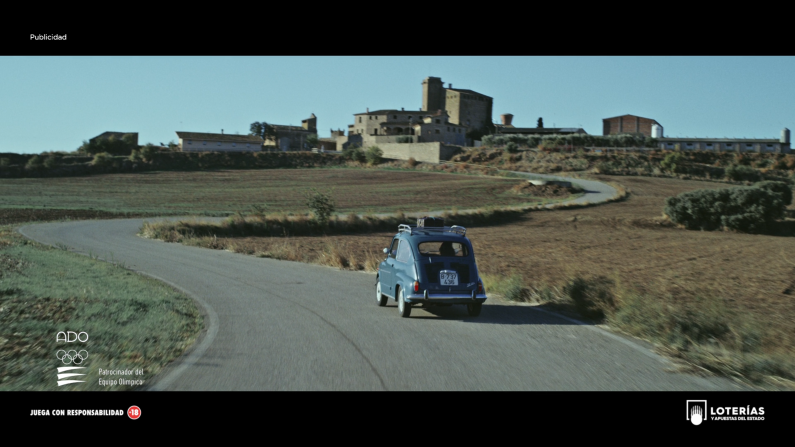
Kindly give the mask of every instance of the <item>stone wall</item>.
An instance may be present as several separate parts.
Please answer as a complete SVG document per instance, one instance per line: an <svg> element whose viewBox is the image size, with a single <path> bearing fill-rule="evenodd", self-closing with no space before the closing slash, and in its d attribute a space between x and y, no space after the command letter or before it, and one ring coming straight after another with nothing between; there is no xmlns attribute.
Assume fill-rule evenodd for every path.
<svg viewBox="0 0 795 447"><path fill-rule="evenodd" d="M403 144L397 143L388 143L378 144L378 146L383 152L383 157L388 159L405 160L412 158L420 162L437 163L448 160L461 149L457 146L450 146L437 142L431 142L429 143L407 143Z"/></svg>

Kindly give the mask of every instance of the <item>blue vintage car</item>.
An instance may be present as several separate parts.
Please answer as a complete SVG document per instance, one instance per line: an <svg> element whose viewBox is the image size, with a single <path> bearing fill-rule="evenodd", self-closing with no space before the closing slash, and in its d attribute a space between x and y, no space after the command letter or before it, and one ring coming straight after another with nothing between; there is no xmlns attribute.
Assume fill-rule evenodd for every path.
<svg viewBox="0 0 795 447"><path fill-rule="evenodd" d="M465 305L470 316L480 315L483 302L487 299L484 288L479 276L471 243L465 235L467 230L461 226L421 227L410 225L399 225L399 232L394 237L389 247L384 249L387 258L380 264L376 277L375 292L378 306L386 306L387 297L397 301L400 317L410 317L412 306L420 304L424 307L435 306Z"/></svg>

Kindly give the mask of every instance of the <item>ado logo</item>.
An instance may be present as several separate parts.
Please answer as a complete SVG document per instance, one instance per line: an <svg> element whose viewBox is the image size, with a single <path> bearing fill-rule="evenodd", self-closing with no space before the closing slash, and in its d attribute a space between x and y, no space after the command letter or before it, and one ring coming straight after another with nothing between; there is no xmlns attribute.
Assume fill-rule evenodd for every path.
<svg viewBox="0 0 795 447"><path fill-rule="evenodd" d="M86 332L81 332L77 333L72 331L67 331L65 332L58 332L56 336L56 342L65 342L69 343L76 342L87 342L89 337Z"/></svg>

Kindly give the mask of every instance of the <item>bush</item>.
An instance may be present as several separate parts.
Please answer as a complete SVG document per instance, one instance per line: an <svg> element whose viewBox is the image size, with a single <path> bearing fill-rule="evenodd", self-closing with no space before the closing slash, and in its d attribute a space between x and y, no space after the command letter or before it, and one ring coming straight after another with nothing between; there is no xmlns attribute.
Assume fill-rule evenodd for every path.
<svg viewBox="0 0 795 447"><path fill-rule="evenodd" d="M410 167L413 168L417 166L419 162L413 157L410 157L407 162Z"/></svg>
<svg viewBox="0 0 795 447"><path fill-rule="evenodd" d="M6 167L10 166L10 159L8 158L2 157L4 158L0 158L0 167Z"/></svg>
<svg viewBox="0 0 795 447"><path fill-rule="evenodd" d="M158 149L151 143L148 143L142 147L140 151L140 154L143 160L147 162L153 161L154 157L158 153Z"/></svg>
<svg viewBox="0 0 795 447"><path fill-rule="evenodd" d="M34 156L30 158L26 164L25 169L30 171L39 170L43 167L43 162L40 156L38 155L34 155Z"/></svg>
<svg viewBox="0 0 795 447"><path fill-rule="evenodd" d="M785 182L777 181L762 181L764 182L759 182L753 185L755 187L765 189L769 191L781 194L783 202L785 206L792 204L792 200L793 196L792 190L789 184Z"/></svg>
<svg viewBox="0 0 795 447"><path fill-rule="evenodd" d="M679 173L684 172L683 167L683 163L686 158L684 154L680 152L673 152L666 155L663 161L660 162L661 169L674 173Z"/></svg>
<svg viewBox="0 0 795 447"><path fill-rule="evenodd" d="M719 190L699 190L683 193L675 197L667 197L664 211L674 223L683 225L686 229L713 231L721 228L746 232L759 232L765 230L778 219L783 217L786 206L782 193L772 191L766 188L752 187L736 187Z"/></svg>
<svg viewBox="0 0 795 447"><path fill-rule="evenodd" d="M111 155L106 152L102 152L104 153L99 153L95 155L93 161L92 159L91 165L103 168L111 166L113 163L113 159Z"/></svg>
<svg viewBox="0 0 795 447"><path fill-rule="evenodd" d="M573 300L578 311L582 315L587 318L600 320L615 310L615 304L612 290L614 285L613 281L602 276L587 280L577 275L576 277L568 281L564 287L564 292Z"/></svg>
<svg viewBox="0 0 795 447"><path fill-rule="evenodd" d="M411 136L399 136L396 138L396 142L399 143L412 143L413 141L413 137Z"/></svg>
<svg viewBox="0 0 795 447"><path fill-rule="evenodd" d="M501 275L493 275L485 274L481 275L487 293L495 293L501 295L505 299L511 301L524 301L527 293L523 277L517 273L513 273L508 278Z"/></svg>
<svg viewBox="0 0 795 447"><path fill-rule="evenodd" d="M51 169L55 168L59 165L59 161L57 157L53 154L51 154L45 158L43 164L46 169Z"/></svg>
<svg viewBox="0 0 795 447"><path fill-rule="evenodd" d="M505 149L508 153L513 154L517 153L518 151L518 146L515 142L510 142L505 145Z"/></svg>
<svg viewBox="0 0 795 447"><path fill-rule="evenodd" d="M335 204L330 192L323 192L319 191L315 188L312 188L304 194L307 201L306 203L314 215L316 220L320 225L325 226L327 225L331 215L335 210Z"/></svg>
<svg viewBox="0 0 795 447"><path fill-rule="evenodd" d="M734 181L747 181L756 182L762 180L762 177L760 173L752 167L743 165L733 165L726 169L725 173L727 178Z"/></svg>
<svg viewBox="0 0 795 447"><path fill-rule="evenodd" d="M360 147L356 146L351 146L342 151L342 157L347 160L360 162L363 163L366 161L366 156L364 152Z"/></svg>
<svg viewBox="0 0 795 447"><path fill-rule="evenodd" d="M130 161L135 162L143 160L143 158L140 151L136 149L131 152L129 159Z"/></svg>
<svg viewBox="0 0 795 447"><path fill-rule="evenodd" d="M366 159L368 164L373 165L378 164L382 161L383 151L376 146L373 146L368 148L365 154Z"/></svg>

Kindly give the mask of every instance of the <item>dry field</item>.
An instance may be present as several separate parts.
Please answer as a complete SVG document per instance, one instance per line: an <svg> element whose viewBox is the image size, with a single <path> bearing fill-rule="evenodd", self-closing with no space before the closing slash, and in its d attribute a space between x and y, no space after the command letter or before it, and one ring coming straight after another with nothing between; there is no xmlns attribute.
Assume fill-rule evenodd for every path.
<svg viewBox="0 0 795 447"><path fill-rule="evenodd" d="M521 274L527 286L539 289L545 287L562 289L565 282L578 275L587 278L603 276L615 281L624 290L636 292L648 299L660 299L685 307L699 304L704 299L718 300L732 315L746 316L776 338L772 344L777 353L795 354L795 238L722 232L702 232L679 229L661 220L665 198L690 190L729 186L718 183L686 180L627 177L597 176L601 180L616 182L629 188L630 196L624 201L585 208L530 212L520 221L503 225L468 229L467 235L472 240L481 273L505 276L515 273ZM212 245L216 248L229 248L240 252L308 262L318 262L339 267L372 269L380 259L380 250L388 244L393 232L373 234L319 237L217 239Z"/></svg>
<svg viewBox="0 0 795 447"><path fill-rule="evenodd" d="M177 215L197 214L224 215L250 212L252 205L268 205L267 212L308 212L303 193L311 187L332 191L339 212L378 213L423 211L454 208L469 209L490 205L505 206L541 201L526 195L515 194L511 189L519 181L493 177L417 171L396 171L334 168L322 169L225 170L198 172L180 172L174 171L100 175L83 177L0 179L0 209L62 209L99 211L115 213Z"/></svg>
<svg viewBox="0 0 795 447"><path fill-rule="evenodd" d="M514 271L522 273L529 284L558 284L575 274L617 276L623 284L643 290L652 289L679 297L716 293L748 309L771 306L770 310L795 316L795 299L785 292L795 280L795 238L720 232L687 231L660 223L665 198L694 189L727 187L720 183L684 180L629 177L598 176L596 178L624 184L631 192L626 201L584 208L529 212L521 222L503 225L468 229L468 235L473 243L482 273L507 273ZM326 242L334 242L362 258L368 253L379 253L394 233L319 237L217 239L219 243L232 243L241 251L252 253L267 252L272 245L295 244L301 257L311 259L321 252Z"/></svg>
<svg viewBox="0 0 795 447"><path fill-rule="evenodd" d="M573 275L616 277L625 287L668 294L680 299L702 295L718 295L739 308L750 311L764 311L781 316L788 327L795 328L791 322L795 316L795 238L718 232L688 231L660 223L665 198L694 189L726 187L719 183L669 179L599 176L598 179L612 181L625 185L630 191L630 197L625 201L584 208L529 212L521 222L497 226L468 229L467 235L472 240L481 273L506 273L514 271L523 275L528 285L559 285ZM295 245L297 259L312 260L320 254L329 241L360 259L379 253L394 233L374 234L319 237L217 239L219 245L233 244L241 252L266 253L274 246Z"/></svg>

